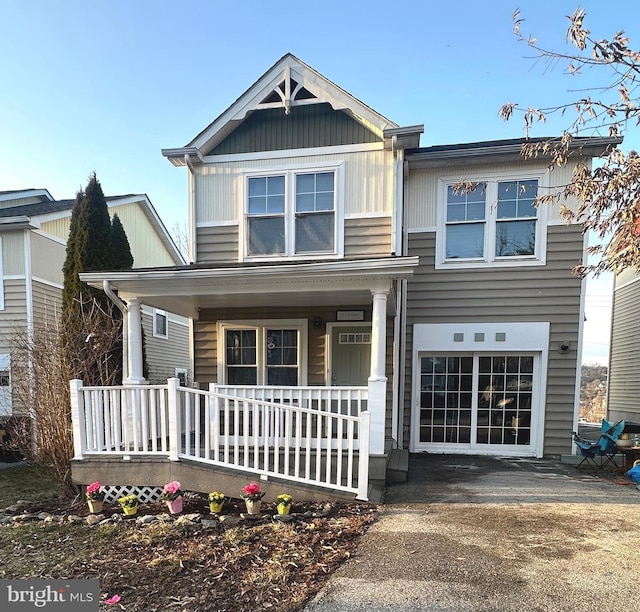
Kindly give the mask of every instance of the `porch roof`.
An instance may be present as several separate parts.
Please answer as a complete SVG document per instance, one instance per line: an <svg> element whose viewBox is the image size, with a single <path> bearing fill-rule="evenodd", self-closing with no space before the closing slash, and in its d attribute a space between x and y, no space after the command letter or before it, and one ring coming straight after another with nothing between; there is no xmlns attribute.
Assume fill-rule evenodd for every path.
<svg viewBox="0 0 640 612"><path fill-rule="evenodd" d="M230 263L223 266L197 265L141 269L125 271L81 273L80 279L94 287L103 288L105 282L124 300L137 297L144 304L196 319L200 310L208 308L219 308L296 306L301 307L324 306L355 306L371 303L371 290L386 290L392 288L392 281L411 277L419 262L419 257L386 257L366 259L312 262L289 262L251 265ZM394 314L394 299L388 301L388 314Z"/></svg>

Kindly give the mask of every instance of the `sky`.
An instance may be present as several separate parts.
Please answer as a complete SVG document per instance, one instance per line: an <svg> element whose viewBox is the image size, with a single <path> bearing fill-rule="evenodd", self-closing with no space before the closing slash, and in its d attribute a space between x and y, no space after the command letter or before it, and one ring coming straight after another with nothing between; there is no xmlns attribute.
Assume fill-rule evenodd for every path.
<svg viewBox="0 0 640 612"><path fill-rule="evenodd" d="M639 47L640 20L626 16L637 14L637 0L617 0L615 12L603 0L509 0L436 2L432 0L329 0L313 2L191 0L188 4L159 0L57 0L1 0L0 11L0 190L45 188L57 199L73 198L95 170L106 195L146 193L168 229L187 222L187 180L185 168L174 168L161 154L161 148L182 147L207 126L288 51L400 126L425 124L421 146L522 137L522 123L516 119L504 123L497 112L508 100L525 106L544 107L575 99L577 91L604 84L599 76L589 73L577 78L566 75L563 64L536 61L531 50L513 35L512 15L517 8L525 21L521 30L551 49L568 50L564 37L570 14L579 6L587 10L586 24L599 39L623 29ZM610 322L611 277L587 282L584 363L606 363ZM560 117L532 130L532 136L558 135L567 123ZM639 149L638 136L628 134L623 147Z"/></svg>

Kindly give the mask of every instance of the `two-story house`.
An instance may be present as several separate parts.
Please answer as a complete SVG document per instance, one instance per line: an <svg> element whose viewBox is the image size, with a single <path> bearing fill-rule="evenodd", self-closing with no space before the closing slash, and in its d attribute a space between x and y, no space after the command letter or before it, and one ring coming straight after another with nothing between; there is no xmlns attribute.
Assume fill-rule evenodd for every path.
<svg viewBox="0 0 640 612"><path fill-rule="evenodd" d="M636 319L636 309L640 299L640 275L636 270L628 269L614 276L610 354L608 375L607 414L612 423L622 419L626 420L625 433L640 434L640 407L636 402L640 389L640 369L639 365L640 333Z"/></svg>
<svg viewBox="0 0 640 612"><path fill-rule="evenodd" d="M367 106L292 55L284 56L217 118L185 146L162 150L165 158L188 173L190 266L83 275L83 280L100 287L105 281L125 299L136 299L192 318L196 393L170 383L153 402L162 408L145 417L167 428L140 428L135 441L113 431L96 439L83 435L95 407L79 383L75 386L76 454L74 477L80 484L101 468L101 481L159 485L169 476L205 490L230 471L253 477L369 497L371 484L382 485L391 450L536 456L568 454L577 418L576 384L582 332L583 284L570 270L583 256L582 228L566 225L555 208L535 205L534 199L567 183L572 165L547 172L548 159L523 159L520 140L419 147L423 125L401 127ZM573 162L587 162L617 140L583 139L575 142ZM172 459L163 473L152 473L145 461L150 453ZM127 465L99 468L102 454L127 453ZM201 470L196 478L187 471L186 463Z"/></svg>
<svg viewBox="0 0 640 612"><path fill-rule="evenodd" d="M0 281L0 416L20 414L21 410L11 392L11 350L15 335L24 333L59 315L63 282L62 269L66 254L66 245L74 200L55 200L46 189L28 189L20 191L0 191L0 267L2 274ZM146 195L125 195L106 198L110 215L117 214L125 227L136 268L178 265L185 262ZM148 306L142 306L142 321L145 332L147 361L150 381L166 381L167 376L176 376L176 371L186 377L191 377L190 336L188 319Z"/></svg>

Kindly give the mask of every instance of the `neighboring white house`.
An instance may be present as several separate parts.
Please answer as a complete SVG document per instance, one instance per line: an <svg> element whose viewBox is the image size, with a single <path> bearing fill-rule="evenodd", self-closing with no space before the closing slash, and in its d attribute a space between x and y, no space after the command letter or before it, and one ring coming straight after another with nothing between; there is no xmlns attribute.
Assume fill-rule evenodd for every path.
<svg viewBox="0 0 640 612"><path fill-rule="evenodd" d="M198 415L171 398L179 423L192 429L194 439L173 440L158 454L197 461L210 468L227 467L337 490L345 484L335 473L369 461L368 483L382 483L391 448L433 452L555 457L571 452L571 432L577 425L577 381L582 334L584 286L570 271L583 257L582 227L565 224L555 207L533 205L536 196L550 193L567 183L574 163L586 163L620 140L604 138L576 139L569 166L547 172L548 159L524 159L520 154L522 139L419 147L423 125L399 127L288 53L186 146L163 150L165 158L188 173L190 266L81 275L96 287L107 281L119 294L193 319L194 379L202 390L210 384L212 401ZM316 462L306 475L288 463L323 449L353 449L360 453L348 468L341 452ZM83 483L85 451L98 463L101 447L89 451L79 432L75 478ZM367 431L367 449L359 435L347 433L350 418L361 418L354 427ZM332 393L363 390L357 406ZM261 447L264 461L246 460L253 443ZM242 428L251 415L265 419L255 431ZM274 457L283 451L286 468ZM456 187L462 180L471 184L466 190Z"/></svg>

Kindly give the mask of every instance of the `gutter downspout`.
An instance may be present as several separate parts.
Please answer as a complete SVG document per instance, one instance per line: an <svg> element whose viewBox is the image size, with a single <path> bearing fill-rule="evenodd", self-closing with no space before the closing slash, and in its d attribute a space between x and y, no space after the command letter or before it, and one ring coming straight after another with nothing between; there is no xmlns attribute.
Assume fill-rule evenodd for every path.
<svg viewBox="0 0 640 612"><path fill-rule="evenodd" d="M128 323L127 319L128 315L128 310L126 305L113 291L108 280L103 280L103 290L105 293L123 314L123 324L122 328L123 346L122 381L126 380L129 376L128 365L128 354L129 350L128 341Z"/></svg>
<svg viewBox="0 0 640 612"><path fill-rule="evenodd" d="M197 260L196 235L195 205L196 199L195 171L191 161L190 154L186 153L184 157L185 163L189 171L188 179L189 185L188 214L189 225L188 229L189 255L190 263L195 263Z"/></svg>
<svg viewBox="0 0 640 612"><path fill-rule="evenodd" d="M403 379L404 373L403 362L405 335L403 328L404 322L404 315L403 306L406 281L402 280L397 287L398 298L397 311L394 321L393 369L392 390L392 429L391 434L397 448L403 448L402 431L399 421L404 410L400 410L403 405L402 397L404 390ZM404 207L404 149L397 148L397 137L395 134L392 139L393 163L393 207L394 213L392 217L392 247L396 256L403 255Z"/></svg>

